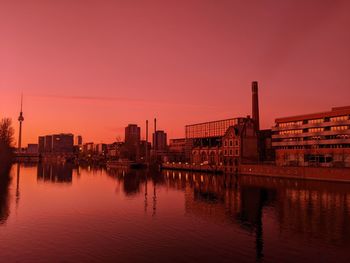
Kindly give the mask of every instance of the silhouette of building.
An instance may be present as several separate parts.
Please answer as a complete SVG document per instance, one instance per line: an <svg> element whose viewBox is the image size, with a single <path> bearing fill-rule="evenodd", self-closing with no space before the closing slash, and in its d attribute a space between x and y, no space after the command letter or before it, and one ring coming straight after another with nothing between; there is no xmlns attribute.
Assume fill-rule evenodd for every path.
<svg viewBox="0 0 350 263"><path fill-rule="evenodd" d="M154 133L153 134L153 145L154 149L158 151L159 152L163 152L167 150L167 135L164 131L160 130L158 130Z"/></svg>
<svg viewBox="0 0 350 263"><path fill-rule="evenodd" d="M39 153L42 154L69 154L73 153L74 147L74 135L72 134L57 134L53 135L39 136L38 141L38 145Z"/></svg>
<svg viewBox="0 0 350 263"><path fill-rule="evenodd" d="M169 140L168 155L168 161L173 162L182 162L186 161L185 155L186 151L186 138L178 138L176 139L171 139Z"/></svg>
<svg viewBox="0 0 350 263"><path fill-rule="evenodd" d="M90 142L83 144L82 151L84 154L93 154L94 152L94 144L93 142Z"/></svg>
<svg viewBox="0 0 350 263"><path fill-rule="evenodd" d="M106 155L107 153L107 144L101 143L97 144L95 146L95 152L99 155Z"/></svg>
<svg viewBox="0 0 350 263"><path fill-rule="evenodd" d="M140 159L144 161L146 161L147 155L148 154L150 153L152 146L151 148L151 143L146 141L147 140L141 140L140 145Z"/></svg>
<svg viewBox="0 0 350 263"><path fill-rule="evenodd" d="M83 144L83 140L81 135L78 135L76 138L76 143L74 143L78 146L82 146Z"/></svg>
<svg viewBox="0 0 350 263"><path fill-rule="evenodd" d="M344 167L350 167L350 106L345 107L340 107L332 108L331 111L281 118L275 119L275 127L272 128L272 145L276 152L276 164L282 166L296 165L301 166L321 166Z"/></svg>
<svg viewBox="0 0 350 263"><path fill-rule="evenodd" d="M167 142L167 134L162 130L155 130L152 137L152 146L153 144L152 154L154 159L160 161L164 161L167 157L168 153Z"/></svg>
<svg viewBox="0 0 350 263"><path fill-rule="evenodd" d="M124 148L122 152L122 157L128 159L132 161L137 161L139 160L140 148L141 129L135 124L129 124L125 129L125 143Z"/></svg>
<svg viewBox="0 0 350 263"><path fill-rule="evenodd" d="M26 152L26 153L31 154L38 154L39 150L39 148L38 144L28 144L28 146Z"/></svg>
<svg viewBox="0 0 350 263"><path fill-rule="evenodd" d="M122 149L124 145L124 142L115 142L111 144L108 144L107 147L107 155L108 159L113 160L117 160L121 157L120 154Z"/></svg>
<svg viewBox="0 0 350 263"><path fill-rule="evenodd" d="M263 130L259 130L258 137L259 135L259 161L262 162L266 162L273 163L275 160L275 150L272 146L272 130L270 129L265 129Z"/></svg>
<svg viewBox="0 0 350 263"><path fill-rule="evenodd" d="M140 127L139 127L135 124L129 124L125 129L125 143L128 144L139 144L140 142L141 135L141 131Z"/></svg>
<svg viewBox="0 0 350 263"><path fill-rule="evenodd" d="M52 152L53 142L53 136L51 135L47 135L43 138L45 138L44 141L44 153L48 153Z"/></svg>
<svg viewBox="0 0 350 263"><path fill-rule="evenodd" d="M38 141L38 152L40 153L44 153L45 151L45 136L39 136Z"/></svg>

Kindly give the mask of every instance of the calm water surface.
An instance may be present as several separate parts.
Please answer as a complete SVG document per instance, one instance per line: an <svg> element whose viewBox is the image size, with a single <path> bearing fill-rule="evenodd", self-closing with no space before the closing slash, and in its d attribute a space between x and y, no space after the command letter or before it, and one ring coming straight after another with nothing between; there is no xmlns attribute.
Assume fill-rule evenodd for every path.
<svg viewBox="0 0 350 263"><path fill-rule="evenodd" d="M0 185L0 261L5 262L256 262L350 262L350 184L303 181L246 176L237 178L226 176L167 171L161 173L142 171L124 172L120 171L66 166L54 166L46 164L37 166L14 166L11 172L12 181L7 185Z"/></svg>

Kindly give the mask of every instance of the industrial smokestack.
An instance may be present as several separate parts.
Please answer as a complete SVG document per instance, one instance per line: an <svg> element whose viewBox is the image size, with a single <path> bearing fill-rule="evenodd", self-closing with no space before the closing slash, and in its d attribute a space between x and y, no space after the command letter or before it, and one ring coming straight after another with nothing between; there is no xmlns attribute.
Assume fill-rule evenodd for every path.
<svg viewBox="0 0 350 263"><path fill-rule="evenodd" d="M255 124L256 131L259 131L260 127L259 120L259 109L258 92L258 83L257 81L253 81L252 84L252 118Z"/></svg>
<svg viewBox="0 0 350 263"><path fill-rule="evenodd" d="M148 120L146 120L146 140L145 153L145 157L147 163L148 161Z"/></svg>
<svg viewBox="0 0 350 263"><path fill-rule="evenodd" d="M156 135L157 127L157 120L158 119L154 118L154 146L153 146L155 150L156 152L157 150L157 133Z"/></svg>
<svg viewBox="0 0 350 263"><path fill-rule="evenodd" d="M156 118L154 118L154 132L158 131L157 130L157 126L156 128L157 122Z"/></svg>

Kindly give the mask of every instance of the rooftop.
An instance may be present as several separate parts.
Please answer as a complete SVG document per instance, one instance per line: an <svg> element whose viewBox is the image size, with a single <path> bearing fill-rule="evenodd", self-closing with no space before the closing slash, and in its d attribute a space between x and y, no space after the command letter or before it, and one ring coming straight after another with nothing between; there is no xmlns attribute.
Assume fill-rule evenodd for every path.
<svg viewBox="0 0 350 263"><path fill-rule="evenodd" d="M292 116L288 117L284 117L275 119L276 124L277 123L286 122L291 122L305 120L315 119L328 117L332 117L346 115L350 115L350 106L345 106L341 107L334 107L329 111L315 113L300 115Z"/></svg>

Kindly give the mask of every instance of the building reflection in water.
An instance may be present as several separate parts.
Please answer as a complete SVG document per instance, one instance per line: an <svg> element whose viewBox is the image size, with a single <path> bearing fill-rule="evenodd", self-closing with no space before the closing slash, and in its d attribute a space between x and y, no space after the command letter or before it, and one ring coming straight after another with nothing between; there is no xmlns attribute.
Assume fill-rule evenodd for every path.
<svg viewBox="0 0 350 263"><path fill-rule="evenodd" d="M345 184L272 178L248 176L239 177L180 172L164 171L168 186L185 192L185 207L186 213L209 220L238 225L240 228L255 234L256 258L259 262L263 257L264 240L263 221L263 214L265 207L273 211L278 222L281 236L287 239L292 235L303 240L319 240L340 246L350 246L350 184Z"/></svg>
<svg viewBox="0 0 350 263"><path fill-rule="evenodd" d="M37 169L37 180L40 181L56 183L66 183L71 184L74 165L64 164L40 163L39 163Z"/></svg>
<svg viewBox="0 0 350 263"><path fill-rule="evenodd" d="M156 215L157 201L162 196L157 196L157 187L163 186L184 192L185 200L185 213L214 222L238 226L242 230L250 233L254 236L257 262L264 258L264 236L268 238L268 233L264 232L264 212L268 210L267 220L271 221L278 226L280 238L288 240L296 239L292 242L307 241L312 240L316 243L321 242L343 247L350 246L350 184L261 177L249 176L229 176L194 173L179 171L165 171L161 174L143 171L122 171L109 169L108 174L118 180L126 196L144 193L144 208L146 213L149 203L149 197L152 201L152 215Z"/></svg>
<svg viewBox="0 0 350 263"><path fill-rule="evenodd" d="M161 173L156 171L136 170L130 170L114 169L112 168L107 170L107 174L112 177L116 179L122 187L124 194L131 197L138 194L141 194L143 189L144 199L144 210L146 214L148 210L149 200L148 198L151 198L152 206L152 216L156 216L157 206L157 185L165 185L166 182L164 177ZM150 194L153 196L149 197L149 188L151 187Z"/></svg>

